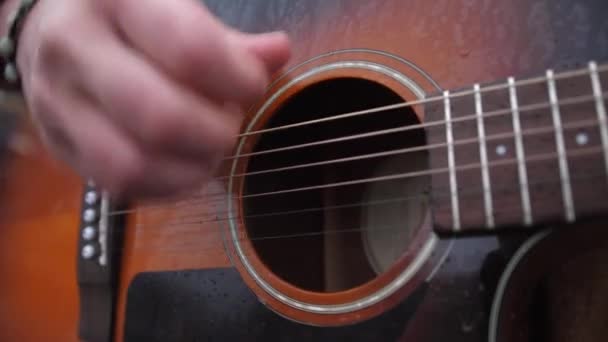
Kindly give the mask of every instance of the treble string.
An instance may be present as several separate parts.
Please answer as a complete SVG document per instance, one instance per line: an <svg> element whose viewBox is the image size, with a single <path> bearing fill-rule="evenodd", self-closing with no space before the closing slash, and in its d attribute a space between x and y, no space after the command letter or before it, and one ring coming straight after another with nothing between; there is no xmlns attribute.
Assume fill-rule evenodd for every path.
<svg viewBox="0 0 608 342"><path fill-rule="evenodd" d="M178 245L172 243L169 248L164 244L152 245L148 243L144 245L135 245L135 250L147 250L152 249L166 253L177 252L183 252L192 248L192 252L200 252L225 246L221 236L216 242L212 239L189 239L183 234L192 234L199 238L205 234L227 229L227 226L216 227L203 226L204 223L221 223L222 221L238 219L240 217L236 216L228 218L208 220L194 220L190 222L180 222L173 224L138 224L132 227L137 230L142 229L161 228L169 233L173 230L190 226L200 228L196 230L180 230L180 234L182 243ZM311 232L292 232L283 234L261 235L248 235L242 232L238 232L236 237L226 236L230 241L243 242L256 242L286 239L296 239L316 237L321 238L330 235L355 234L356 233L386 231L402 231L409 228L403 223L387 225L377 225L370 227L361 225L347 228L327 227L323 230ZM562 183L560 178L548 178L542 180L529 182L529 186L531 190L555 183ZM603 172L596 174L588 174L571 178L572 181L590 181L601 178L605 178L605 173ZM482 189L468 190L464 188L460 195L464 197L475 195L480 195L483 191ZM415 195L404 197L403 201L416 200L423 198L428 199L428 193L422 192ZM497 193L514 190L512 186L506 184L493 188ZM451 195L447 187L442 191L437 193L437 198L449 198ZM366 203L361 203L362 207L367 207ZM318 208L319 212L328 208ZM557 157L557 152L552 154Z"/></svg>
<svg viewBox="0 0 608 342"><path fill-rule="evenodd" d="M362 228L358 227L342 229L327 230L316 232L297 233L272 235L246 238L241 236L235 239L230 240L234 242L257 242L275 240L323 237L331 235L356 234L366 232L390 231L389 232L404 230L403 224L395 224L393 225L383 225L372 228ZM200 252L216 249L224 246L224 242L220 241L206 240L206 242L189 242L179 245L173 245L169 247L160 244L156 245L135 246L135 251L150 250L161 251L164 253L179 252L183 252L193 246L193 251ZM343 248L357 248L356 246L352 246L344 245ZM124 250L124 247L116 250Z"/></svg>

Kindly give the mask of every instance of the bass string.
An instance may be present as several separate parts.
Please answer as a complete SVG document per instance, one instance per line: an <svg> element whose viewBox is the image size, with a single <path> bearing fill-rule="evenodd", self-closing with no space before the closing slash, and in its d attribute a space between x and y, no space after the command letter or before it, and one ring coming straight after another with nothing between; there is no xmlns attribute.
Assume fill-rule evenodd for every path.
<svg viewBox="0 0 608 342"><path fill-rule="evenodd" d="M235 137L237 139L245 137L305 126L348 118L402 108L417 105L426 104L445 101L446 96L441 95L422 99L409 101L353 112L340 114L313 120L309 120L281 126L241 133ZM608 64L597 66L597 62L590 61L587 68L582 68L555 73L553 79L558 80L590 75L596 72L600 73L608 71ZM514 81L513 85L517 87L549 82L548 76L542 76ZM508 82L504 83L479 87L479 93L483 94L488 92L507 89L511 86ZM450 100L457 98L473 95L478 91L473 89L452 92L446 97Z"/></svg>
<svg viewBox="0 0 608 342"><path fill-rule="evenodd" d="M171 253L171 252L180 253L186 250L194 252L198 252L215 249L225 246L224 236L218 236L218 241L208 240L200 241L201 234L210 233L223 230L227 230L227 227L201 227L199 222L194 222L190 224L184 224L169 226L163 226L162 229L169 231L171 235L178 234L183 242L177 246L174 242L170 247L166 246L165 240L158 240L159 244L149 245L136 244L133 250L138 251L154 249L159 251ZM322 238L328 235L353 234L356 233L378 231L396 231L404 229L404 224L393 224L391 225L379 225L371 228L364 226L345 228L327 227L333 229L326 229L322 231L301 233L295 232L287 234L279 234L263 236L255 236L249 237L244 234L239 232L236 239L230 238L231 241L245 242L256 242L273 240L290 239L310 238L315 237ZM551 178L538 181L528 184L532 189L550 184L559 184L562 180L558 178ZM605 174L580 176L572 179L577 181L586 180L594 180L600 178L604 178ZM194 226L200 229L187 231L181 230L176 233L177 228L183 228L186 226ZM184 234L192 234L193 238L191 239L184 237ZM480 194L482 191L472 191L467 194ZM135 229L143 229L143 226L134 226ZM504 187L505 190L513 190L512 187L508 188ZM448 192L441 196L449 197ZM501 229L495 229L498 233Z"/></svg>
<svg viewBox="0 0 608 342"><path fill-rule="evenodd" d="M167 222L163 223L162 229L173 228L188 225L198 225L206 223L218 223L240 218L245 219L249 219L269 217L283 215L293 215L323 211L328 210L336 210L360 207L369 207L375 205L381 205L423 199L429 199L431 189L428 188L423 191L406 196L379 200L339 205L310 208L243 215L231 215L230 211L218 212L211 212L197 216L191 216L185 215L173 218L181 221L175 223ZM448 187L433 189L433 197L436 199L452 196ZM601 174L589 174L582 176L575 176L571 177L571 181L577 181L593 179L601 177L606 177L604 169ZM578 156L587 156L602 152L601 148L597 147L592 147L583 151L579 151ZM546 183L561 182L561 179L557 180L549 178L547 180L531 181L528 185L537 187ZM530 157L537 161L546 160L558 156L557 152ZM495 193L505 192L513 189L513 185L509 184L503 184L505 185L492 187ZM483 192L478 189L472 190L463 190L458 193L462 196L476 195ZM148 227L159 227L155 224L140 223L135 225L136 229ZM516 164L516 159L511 159L500 164L503 165ZM209 218L209 216L215 216L215 218ZM472 164L470 169L474 169Z"/></svg>
<svg viewBox="0 0 608 342"><path fill-rule="evenodd" d="M240 196L231 196L235 199L242 199L267 196L332 187L339 186L337 183L330 183L301 188L288 189L272 192L259 193ZM211 194L205 194L198 197L193 196L187 199L182 199L183 205L194 205L202 201L225 201L227 194L213 193ZM113 211L108 214L113 215L126 214L148 210L157 210L168 206L175 207L180 207L177 201L171 204L143 205L134 209ZM387 176L395 179L402 179L422 176L449 171L449 168L439 168L435 169L427 169L408 173L398 174ZM562 125L562 130L571 130L591 127L598 124L598 120L579 120L579 121ZM554 126L545 126L537 128L524 130L521 132L522 136L531 136L555 132ZM485 137L484 141L491 141L514 137L516 133L499 133L501 134L490 135ZM438 144L428 145L413 148L417 151L434 149L448 146L447 142ZM477 143L482 140L478 138L463 139L456 140L453 145L461 145L473 143ZM368 178L351 181L355 184L385 180L384 178L377 177L373 178ZM389 154L401 154L396 151L383 152ZM365 158L356 159L348 158L348 160L360 160ZM318 165L318 163L308 164L309 165ZM303 167L307 164L305 164L297 167ZM458 166L454 170L459 171ZM402 149L409 151L411 149Z"/></svg>
<svg viewBox="0 0 608 342"><path fill-rule="evenodd" d="M461 123L476 120L479 115L475 113L467 113L469 114L447 120L439 120L411 125L405 125L376 131L357 134L341 137L315 141L300 144L281 147L272 149L246 153L225 157L223 161L231 161L256 156L272 154L280 152L292 151L300 149L362 139L387 135L426 128L445 125L448 123ZM594 95L581 95L560 100L555 103L561 106L579 104L594 101L597 97ZM547 101L522 106L517 108L519 112L526 112L541 109L551 108L554 103ZM504 116L513 112L513 109L503 109L485 112L482 117L487 118L500 116ZM599 96L605 100L608 96L608 91Z"/></svg>

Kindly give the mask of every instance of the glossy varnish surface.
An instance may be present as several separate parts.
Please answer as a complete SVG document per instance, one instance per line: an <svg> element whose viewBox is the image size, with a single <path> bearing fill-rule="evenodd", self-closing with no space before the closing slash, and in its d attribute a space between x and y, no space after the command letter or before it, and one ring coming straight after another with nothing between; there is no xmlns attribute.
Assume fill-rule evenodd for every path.
<svg viewBox="0 0 608 342"><path fill-rule="evenodd" d="M49 158L38 141L32 128L22 126L19 135L13 137L14 146L8 152L0 176L0 283L0 341L77 341L78 299L77 295L76 268L80 184L79 179L60 163Z"/></svg>
<svg viewBox="0 0 608 342"><path fill-rule="evenodd" d="M550 67L582 65L590 59L605 60L608 56L608 23L602 18L607 9L604 1L512 1L508 2L397 0L365 1L311 1L305 0L283 1L228 1L207 1L213 11L231 24L249 31L286 30L293 37L294 53L290 67L323 53L340 49L361 48L383 50L408 59L427 72L443 88L457 88L479 82L489 82L515 75L541 72ZM76 244L81 180L38 150L8 160L2 171L0 234L0 341L77 341ZM202 200L184 205L171 205L153 210L142 207L128 217L118 303L116 341L122 341L125 305L130 282L137 273L153 270L196 269L232 266L223 248L220 230L225 228L225 222L212 220L219 205ZM485 341L489 300L496 275L481 266L495 259L499 267L522 239L501 240L490 238L463 240L455 243L451 254L429 285L429 291L414 317L404 329L403 340L432 341ZM179 224L186 217L208 217L204 223ZM225 184L213 184L215 193L225 188Z"/></svg>

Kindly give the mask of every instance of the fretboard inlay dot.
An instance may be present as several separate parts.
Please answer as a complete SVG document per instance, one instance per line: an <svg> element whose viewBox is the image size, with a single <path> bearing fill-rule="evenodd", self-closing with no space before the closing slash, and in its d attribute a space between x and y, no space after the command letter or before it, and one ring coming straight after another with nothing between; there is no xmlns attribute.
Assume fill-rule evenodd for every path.
<svg viewBox="0 0 608 342"><path fill-rule="evenodd" d="M582 132L581 132L576 135L576 143L580 146L584 146L588 144L589 142L589 137L586 133Z"/></svg>
<svg viewBox="0 0 608 342"><path fill-rule="evenodd" d="M502 144L496 147L496 153L497 155L502 157L506 156L507 152L508 151L506 146Z"/></svg>

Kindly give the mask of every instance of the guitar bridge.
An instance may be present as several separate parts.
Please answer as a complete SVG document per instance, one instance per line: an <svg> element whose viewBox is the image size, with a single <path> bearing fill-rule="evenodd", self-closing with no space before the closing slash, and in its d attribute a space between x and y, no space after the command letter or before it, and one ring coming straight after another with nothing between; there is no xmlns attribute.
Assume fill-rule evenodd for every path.
<svg viewBox="0 0 608 342"><path fill-rule="evenodd" d="M122 245L122 222L119 217L110 213L115 209L107 193L100 191L92 181L85 185L83 193L78 245L78 279L80 302L79 336L82 340L91 341L111 341L111 336L113 329L114 300L116 293L116 283L118 278L120 262L119 252Z"/></svg>
<svg viewBox="0 0 608 342"><path fill-rule="evenodd" d="M106 193L97 190L91 182L85 190L83 198L83 208L81 218L80 236L82 243L79 249L81 258L85 261L96 263L99 267L106 267L108 264L108 248L109 210L109 199Z"/></svg>

